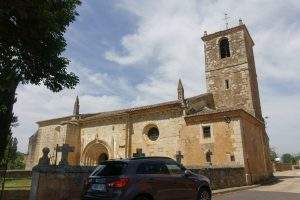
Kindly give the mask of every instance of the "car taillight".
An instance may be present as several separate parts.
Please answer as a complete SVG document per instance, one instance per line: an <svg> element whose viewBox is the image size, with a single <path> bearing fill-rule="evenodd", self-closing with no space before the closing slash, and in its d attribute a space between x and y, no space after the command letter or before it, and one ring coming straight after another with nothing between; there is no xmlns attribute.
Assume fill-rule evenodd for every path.
<svg viewBox="0 0 300 200"><path fill-rule="evenodd" d="M107 187L117 188L121 188L126 187L129 181L129 179L127 178L121 178L119 179L118 179L107 184L109 186Z"/></svg>

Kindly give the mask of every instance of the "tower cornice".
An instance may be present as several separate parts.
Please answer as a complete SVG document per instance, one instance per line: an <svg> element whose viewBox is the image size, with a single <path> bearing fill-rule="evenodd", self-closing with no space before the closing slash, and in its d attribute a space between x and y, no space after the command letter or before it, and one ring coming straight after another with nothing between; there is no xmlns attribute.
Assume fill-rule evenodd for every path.
<svg viewBox="0 0 300 200"><path fill-rule="evenodd" d="M245 30L244 31L250 39L253 47L255 43L254 42L246 26L246 25L243 24L232 28L220 31L210 34L204 35L204 36L200 38L205 42L217 37L220 37L231 34L231 33L236 32L241 30Z"/></svg>

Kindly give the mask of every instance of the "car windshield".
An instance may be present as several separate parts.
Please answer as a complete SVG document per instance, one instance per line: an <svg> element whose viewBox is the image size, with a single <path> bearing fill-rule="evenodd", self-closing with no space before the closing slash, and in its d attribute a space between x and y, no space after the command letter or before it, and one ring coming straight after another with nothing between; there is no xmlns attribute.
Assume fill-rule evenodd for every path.
<svg viewBox="0 0 300 200"><path fill-rule="evenodd" d="M119 176L123 174L124 170L127 166L127 163L123 162L103 162L97 167L91 175L92 176Z"/></svg>
<svg viewBox="0 0 300 200"><path fill-rule="evenodd" d="M177 163L178 162L172 161L166 161L166 165L168 170L170 174L180 174L185 173L183 172L187 169L182 165Z"/></svg>

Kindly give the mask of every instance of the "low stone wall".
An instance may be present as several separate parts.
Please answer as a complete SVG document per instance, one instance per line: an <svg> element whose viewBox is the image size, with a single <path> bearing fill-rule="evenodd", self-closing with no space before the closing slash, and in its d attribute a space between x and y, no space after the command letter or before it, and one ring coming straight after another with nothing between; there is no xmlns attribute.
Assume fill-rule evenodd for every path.
<svg viewBox="0 0 300 200"><path fill-rule="evenodd" d="M81 194L85 180L96 167L71 166L35 166L32 171L32 181L30 195L30 200L40 200L49 199L64 200L66 199L71 200L80 199Z"/></svg>
<svg viewBox="0 0 300 200"><path fill-rule="evenodd" d="M26 178L31 177L32 173L32 171L30 170L7 170L6 173L5 177L8 178ZM0 170L0 177L4 177L3 176L5 172L4 170Z"/></svg>
<svg viewBox="0 0 300 200"><path fill-rule="evenodd" d="M32 182L30 194L30 200L54 199L60 200L69 199L71 200L80 199L81 194L85 180L96 167L70 166L35 166L32 171ZM194 172L198 174L203 175L207 177L211 180L212 188L214 189L218 189L243 186L247 184L246 182L245 169L242 167L210 168L190 167L189 169Z"/></svg>
<svg viewBox="0 0 300 200"><path fill-rule="evenodd" d="M189 169L198 174L203 175L209 178L211 182L212 189L219 189L232 187L236 187L243 186L247 184L246 182L245 169L242 167L237 167L217 168L197 168L193 167Z"/></svg>
<svg viewBox="0 0 300 200"><path fill-rule="evenodd" d="M273 167L275 172L277 171L281 172L279 171L286 171L294 169L292 168L294 167L290 164L282 163L273 163Z"/></svg>
<svg viewBox="0 0 300 200"><path fill-rule="evenodd" d="M300 169L300 166L298 165L294 165L292 166L293 170L298 169Z"/></svg>

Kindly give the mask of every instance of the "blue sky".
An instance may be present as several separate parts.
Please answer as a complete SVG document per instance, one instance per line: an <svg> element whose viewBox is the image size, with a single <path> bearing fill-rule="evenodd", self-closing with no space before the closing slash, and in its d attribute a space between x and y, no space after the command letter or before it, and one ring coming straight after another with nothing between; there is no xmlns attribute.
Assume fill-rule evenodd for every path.
<svg viewBox="0 0 300 200"><path fill-rule="evenodd" d="M187 97L206 92L204 72L204 58L202 36L205 30L210 33L224 29L225 25L223 18L225 12L230 13L229 25L234 26L238 24L238 19L242 18L249 30L256 44L254 48L261 99L264 116L268 116L267 127L271 145L275 147L278 152L300 152L299 144L300 135L298 119L300 119L300 69L299 64L300 36L300 2L296 0L287 0L283 1L263 0L196 0L185 1L179 0L134 0L112 1L85 0L78 9L79 15L76 21L72 23L65 35L68 44L67 51L63 54L71 60L70 69L80 77L80 83L75 90L65 90L59 93L52 93L43 86L23 85L18 88L18 101L15 106L14 110L19 119L19 126L12 131L19 141L19 149L26 153L28 139L37 129L36 121L71 114L76 94L80 97L81 113L88 113L104 111L171 100L176 98L177 79L182 78Z"/></svg>

